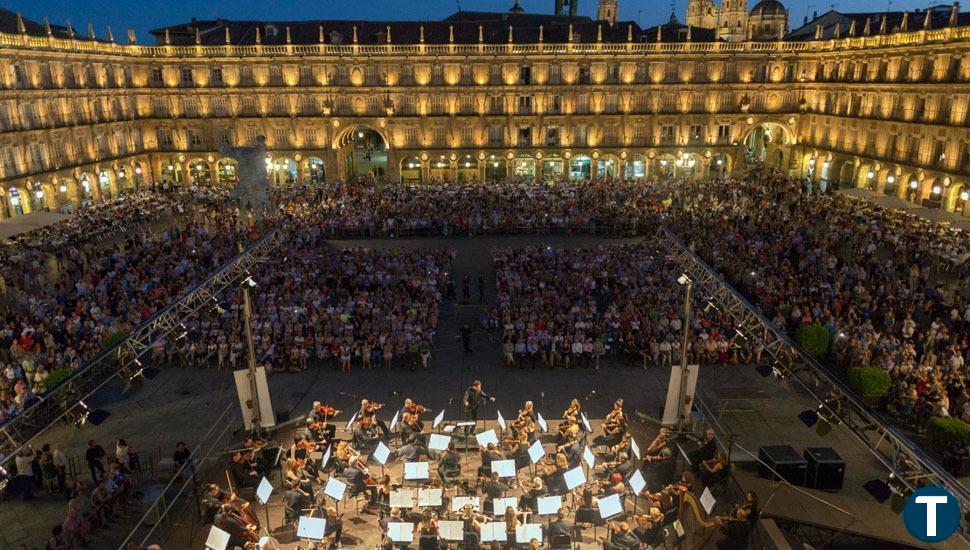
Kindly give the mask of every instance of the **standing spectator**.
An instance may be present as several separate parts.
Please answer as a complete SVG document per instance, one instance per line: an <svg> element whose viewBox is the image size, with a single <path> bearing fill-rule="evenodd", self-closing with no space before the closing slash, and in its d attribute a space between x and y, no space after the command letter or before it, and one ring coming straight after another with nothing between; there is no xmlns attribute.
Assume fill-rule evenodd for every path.
<svg viewBox="0 0 970 550"><path fill-rule="evenodd" d="M91 474L93 482L97 484L100 479L105 474L105 470L103 460L106 455L104 449L93 440L89 440L85 458Z"/></svg>

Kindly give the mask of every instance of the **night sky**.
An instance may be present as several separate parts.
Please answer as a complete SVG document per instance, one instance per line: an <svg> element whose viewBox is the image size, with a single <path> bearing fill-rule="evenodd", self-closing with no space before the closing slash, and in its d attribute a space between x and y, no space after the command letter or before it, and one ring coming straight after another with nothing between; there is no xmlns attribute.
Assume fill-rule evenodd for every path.
<svg viewBox="0 0 970 550"><path fill-rule="evenodd" d="M149 29L185 22L192 18L207 19L219 17L231 19L284 20L319 19L408 20L440 19L458 10L459 3L462 9L472 11L506 11L515 0L297 0L161 0L155 1L101 0L4 0L0 4L3 8L22 12L25 17L41 22L46 14L52 23L63 24L69 18L78 32L86 34L87 22L93 22L97 36L104 36L110 24L116 38L125 37L125 29L130 26L135 28L140 43L153 43ZM643 28L668 20L671 8L670 0L619 0L621 19L637 21ZM836 9L844 12L886 10L888 5L893 10L925 8L928 3L915 0L846 0L835 4ZM822 14L834 5L824 0L781 0L789 9L792 28L800 26L804 17L816 10ZM521 5L530 13L553 13L554 0L521 0ZM580 15L595 16L598 0L579 0ZM687 0L675 0L677 17L683 21ZM758 0L748 0L750 9Z"/></svg>

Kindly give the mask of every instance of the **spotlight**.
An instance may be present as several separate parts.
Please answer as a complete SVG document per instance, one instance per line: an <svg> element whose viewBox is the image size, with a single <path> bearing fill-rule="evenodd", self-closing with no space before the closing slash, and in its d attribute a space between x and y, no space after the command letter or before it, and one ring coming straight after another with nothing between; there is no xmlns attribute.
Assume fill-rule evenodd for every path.
<svg viewBox="0 0 970 550"><path fill-rule="evenodd" d="M247 285L248 285L251 289L259 285L253 280L251 276L249 276L242 282Z"/></svg>
<svg viewBox="0 0 970 550"><path fill-rule="evenodd" d="M677 278L677 282L682 285L685 285L693 281L686 274L682 274Z"/></svg>

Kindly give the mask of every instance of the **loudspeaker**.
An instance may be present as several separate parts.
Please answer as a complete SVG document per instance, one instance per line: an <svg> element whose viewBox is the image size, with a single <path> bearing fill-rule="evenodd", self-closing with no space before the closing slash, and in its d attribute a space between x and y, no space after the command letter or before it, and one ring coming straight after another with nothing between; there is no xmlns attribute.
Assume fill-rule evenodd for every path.
<svg viewBox="0 0 970 550"><path fill-rule="evenodd" d="M843 485L845 469L845 462L835 450L829 447L809 447L804 450L803 456L807 462L806 487L827 491L840 491Z"/></svg>
<svg viewBox="0 0 970 550"><path fill-rule="evenodd" d="M290 420L290 411L286 409L278 409L275 411L276 419L277 423L284 423Z"/></svg>
<svg viewBox="0 0 970 550"><path fill-rule="evenodd" d="M759 448L759 460L765 464L759 464L759 475L767 479L775 480L779 478L772 471L765 467L766 464L788 482L794 485L804 485L807 467L807 461L792 447L788 445L779 445L775 446L764 446Z"/></svg>

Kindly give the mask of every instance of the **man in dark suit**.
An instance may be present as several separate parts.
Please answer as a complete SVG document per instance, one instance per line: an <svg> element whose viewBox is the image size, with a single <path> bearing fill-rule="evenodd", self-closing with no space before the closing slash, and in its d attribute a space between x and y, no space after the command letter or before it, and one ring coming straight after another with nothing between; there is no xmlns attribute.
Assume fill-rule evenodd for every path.
<svg viewBox="0 0 970 550"><path fill-rule="evenodd" d="M494 397L487 394L483 391L481 381L475 380L466 390L463 397L463 408L465 413L466 419L477 422L479 409L482 399L487 399L491 402L495 401ZM471 432L474 426L466 427L466 433Z"/></svg>
<svg viewBox="0 0 970 550"><path fill-rule="evenodd" d="M547 528L546 539L552 540L558 536L567 536L572 537L576 526L566 518L567 514L565 509L560 508L554 521L550 522Z"/></svg>

